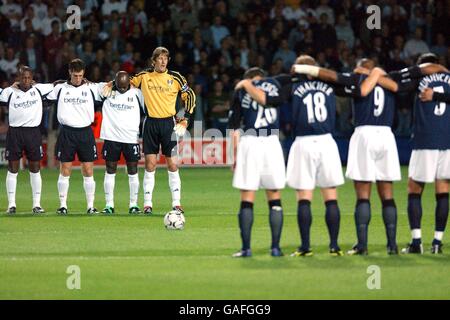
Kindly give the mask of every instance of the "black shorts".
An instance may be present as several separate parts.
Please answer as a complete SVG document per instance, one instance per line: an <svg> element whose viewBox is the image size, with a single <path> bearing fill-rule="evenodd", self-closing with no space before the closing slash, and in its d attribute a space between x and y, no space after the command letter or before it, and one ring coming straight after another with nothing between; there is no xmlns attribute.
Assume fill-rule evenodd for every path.
<svg viewBox="0 0 450 320"><path fill-rule="evenodd" d="M143 130L143 146L145 155L150 154L159 154L160 148L161 146L162 154L167 157L171 157L176 156L177 152L177 138L175 133L173 130L175 122L173 117L167 118L152 118L146 117Z"/></svg>
<svg viewBox="0 0 450 320"><path fill-rule="evenodd" d="M63 162L72 162L75 158L76 153L80 162L92 162L98 159L95 138L91 127L77 128L62 126L61 127L56 144L56 151L57 159Z"/></svg>
<svg viewBox="0 0 450 320"><path fill-rule="evenodd" d="M12 161L16 161L21 159L24 151L25 151L26 156L29 161L39 161L43 158L42 138L41 133L39 127L9 127L6 138L6 150L5 155L7 160Z"/></svg>
<svg viewBox="0 0 450 320"><path fill-rule="evenodd" d="M119 161L122 153L127 163L130 162L138 162L141 157L140 152L140 145L138 144L124 143L106 140L105 140L103 145L102 152L103 159L106 161L115 162Z"/></svg>

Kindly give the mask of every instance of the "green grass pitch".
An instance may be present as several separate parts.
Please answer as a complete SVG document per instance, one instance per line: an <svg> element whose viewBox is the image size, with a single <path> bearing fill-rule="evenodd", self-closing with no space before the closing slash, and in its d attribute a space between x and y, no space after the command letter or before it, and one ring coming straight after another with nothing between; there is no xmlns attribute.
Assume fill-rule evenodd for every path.
<svg viewBox="0 0 450 320"><path fill-rule="evenodd" d="M28 172L20 171L17 196L18 212L13 218L3 213L7 205L5 182L6 169L2 168L0 175L0 299L307 299L450 299L450 251L436 257L429 253L434 227L434 187L428 184L423 199L424 214L422 226L426 252L423 256L387 256L385 249L385 234L379 201L373 189L372 217L369 233L369 257L330 257L327 250L328 236L324 219L324 206L318 191L313 202L312 244L315 256L306 258L293 258L288 256L299 244L299 234L296 221L296 204L294 190L286 189L281 193L285 216L281 245L286 256L279 258L269 257L270 232L268 222L268 208L262 190L258 194L252 238L253 257L249 259L234 259L229 256L241 247L236 215L239 205L239 192L231 187L232 172L225 168L181 168L183 205L186 211L186 228L182 231L167 231L163 225L163 214L171 209L166 169L157 170L154 200L154 216L128 216L128 180L123 169L119 170L116 179L116 216L89 216L85 212L85 199L80 171L74 171L71 178L68 203L70 216L62 217L55 215L58 204L56 182L59 172L52 170L43 170L43 206L47 212L44 217L31 216L31 192ZM356 238L353 216L355 197L351 182L339 188L341 215L340 246L345 250L350 249ZM395 185L395 197L398 208L398 242L401 247L408 242L410 236L406 212L406 179ZM67 268L71 265L79 265L81 272L81 290L70 290L66 288ZM372 265L380 266L381 273L381 289L369 290L367 286L368 275L367 268ZM104 207L103 170L95 170L97 184L96 205L99 210ZM406 178L406 167L401 171ZM139 171L142 184L143 171ZM139 199L142 206L142 191Z"/></svg>

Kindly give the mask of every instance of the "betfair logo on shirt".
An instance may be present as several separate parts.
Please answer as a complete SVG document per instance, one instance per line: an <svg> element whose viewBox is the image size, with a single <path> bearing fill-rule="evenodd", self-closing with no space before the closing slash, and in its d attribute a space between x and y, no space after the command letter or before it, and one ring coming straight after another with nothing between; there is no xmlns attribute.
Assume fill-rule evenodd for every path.
<svg viewBox="0 0 450 320"><path fill-rule="evenodd" d="M26 109L31 107L37 103L37 100L29 100L19 103L13 103L13 107L17 109L20 108Z"/></svg>
<svg viewBox="0 0 450 320"><path fill-rule="evenodd" d="M150 85L150 84L147 86L148 90L162 92L169 92L170 90L170 88L168 87L165 88L161 86L155 85Z"/></svg>
<svg viewBox="0 0 450 320"><path fill-rule="evenodd" d="M78 98L64 98L64 103L68 103L75 105L79 105L83 104L88 103L88 99L83 99L76 97Z"/></svg>
<svg viewBox="0 0 450 320"><path fill-rule="evenodd" d="M129 105L123 104L116 104L110 103L110 107L119 111L131 110L134 107Z"/></svg>

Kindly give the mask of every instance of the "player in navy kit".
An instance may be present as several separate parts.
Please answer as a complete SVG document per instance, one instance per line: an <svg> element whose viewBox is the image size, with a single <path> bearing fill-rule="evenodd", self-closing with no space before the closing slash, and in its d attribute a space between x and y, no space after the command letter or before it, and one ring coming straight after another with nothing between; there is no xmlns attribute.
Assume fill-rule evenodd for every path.
<svg viewBox="0 0 450 320"><path fill-rule="evenodd" d="M398 254L396 239L397 212L393 194L392 182L401 179L399 161L395 139L391 129L395 110L394 95L377 84L378 79L385 74L383 70L376 68L372 60L368 59L363 59L358 62L359 71L364 70L371 75L357 73L345 74L339 74L331 70L320 68L315 69L305 66L297 66L297 72L309 74L313 72L315 76L323 80L332 82L337 84L336 90L338 95L348 95L353 97L353 108L355 131L350 141L348 163L346 176L353 180L357 197L357 202L355 208L355 220L358 242L348 253L352 255L367 255L367 242L368 226L371 215L370 202L371 186L372 182L376 182L379 196L382 202L383 219L385 224L387 237L387 250L389 254Z"/></svg>
<svg viewBox="0 0 450 320"><path fill-rule="evenodd" d="M337 192L336 187L344 183L341 161L336 143L331 135L334 130L336 109L334 89L327 83L303 76L297 83L292 84L292 100L294 131L296 138L290 150L287 168L287 182L289 186L297 190L297 199L298 203L297 216L301 239L301 246L290 256L309 256L313 255L310 245L310 230L312 222L311 203L315 187L320 187L326 209L325 216L330 238L329 250L331 255L342 256L343 254L338 244L338 236L340 224L340 212L337 200ZM314 66L316 61L310 56L301 56L297 58L296 63Z"/></svg>
<svg viewBox="0 0 450 320"><path fill-rule="evenodd" d="M241 203L238 217L242 241L242 249L232 257L247 257L251 256L250 242L251 230L253 222L253 208L255 193L260 187L266 190L269 208L269 217L272 235L271 255L277 257L283 255L279 245L283 221L283 214L279 190L285 187L285 169L283 153L278 135L279 131L279 121L278 110L274 107L283 101L280 92L280 85L276 80L269 78L264 78L265 72L258 68L250 68L244 75L244 80L237 84L233 99L229 117L229 126L233 130L233 138L235 154L235 165L233 181L233 186L241 191ZM243 122L244 134L240 135L241 121Z"/></svg>
<svg viewBox="0 0 450 320"><path fill-rule="evenodd" d="M5 89L1 93L0 98L0 102L4 103L9 109L9 127L6 140L6 158L8 161L8 170L6 180L6 187L8 195L8 208L7 213L12 214L16 213L16 203L15 199L17 182L17 177L23 152L25 152L27 158L33 197L33 204L32 213L39 214L45 213L40 204L42 184L40 172L40 161L43 155L41 133L39 127L42 120L42 115L43 101L46 95L53 89L53 85L49 84L36 84L32 85L33 79L33 73L31 68L24 66L19 70L19 83Z"/></svg>
<svg viewBox="0 0 450 320"><path fill-rule="evenodd" d="M392 86L392 81L387 81L381 85L388 85L392 90L405 91L413 90L417 93L414 105L414 118L412 140L413 151L411 157L408 172L408 217L411 230L412 240L401 252L406 253L424 253L421 239L421 223L422 211L421 196L426 183L435 183L436 206L435 211L435 231L430 252L435 254L442 253L442 240L448 217L449 203L450 155L450 113L448 99L450 92L450 72L442 66L436 64L438 60L434 54L424 54L418 58L417 65L391 74L392 78L397 81ZM421 101L420 96L421 92L425 90L430 87L434 92L433 94L435 101Z"/></svg>

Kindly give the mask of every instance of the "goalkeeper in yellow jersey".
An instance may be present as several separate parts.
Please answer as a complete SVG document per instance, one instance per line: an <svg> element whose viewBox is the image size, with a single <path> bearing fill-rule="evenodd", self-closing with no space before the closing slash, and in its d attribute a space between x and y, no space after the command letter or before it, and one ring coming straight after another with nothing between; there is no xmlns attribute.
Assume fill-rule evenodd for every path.
<svg viewBox="0 0 450 320"><path fill-rule="evenodd" d="M170 58L168 49L158 46L153 52L151 59L152 68L139 73L131 78L130 83L141 90L144 98L146 116L143 128L143 148L145 156L145 171L143 183L144 193L144 214L152 214L153 206L152 198L155 181L155 174L157 159L160 149L165 157L168 169L169 185L172 195L172 209L184 213L180 202L181 198L181 182L177 165L177 138L184 135L195 106L195 95L193 91L188 85L186 80L180 73L166 69ZM184 103L185 115L183 119L175 120L176 102L179 95Z"/></svg>

